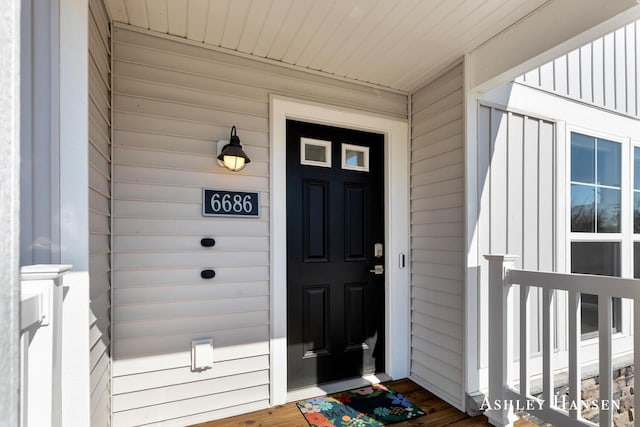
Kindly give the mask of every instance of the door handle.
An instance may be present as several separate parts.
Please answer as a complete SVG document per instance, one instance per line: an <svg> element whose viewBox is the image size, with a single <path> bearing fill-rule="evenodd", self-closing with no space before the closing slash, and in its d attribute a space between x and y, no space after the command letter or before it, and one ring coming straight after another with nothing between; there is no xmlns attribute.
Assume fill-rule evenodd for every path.
<svg viewBox="0 0 640 427"><path fill-rule="evenodd" d="M370 270L370 272L375 274L376 275L380 275L384 274L384 268L382 264L379 264L374 266L374 269Z"/></svg>

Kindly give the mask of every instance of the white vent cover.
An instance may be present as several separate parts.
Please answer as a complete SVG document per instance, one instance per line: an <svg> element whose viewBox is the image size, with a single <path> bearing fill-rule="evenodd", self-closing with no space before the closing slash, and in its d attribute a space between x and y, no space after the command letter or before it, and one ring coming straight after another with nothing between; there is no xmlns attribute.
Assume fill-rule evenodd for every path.
<svg viewBox="0 0 640 427"><path fill-rule="evenodd" d="M207 339L193 340L192 342L191 359L192 371L200 371L212 368L213 362L213 341L212 337Z"/></svg>

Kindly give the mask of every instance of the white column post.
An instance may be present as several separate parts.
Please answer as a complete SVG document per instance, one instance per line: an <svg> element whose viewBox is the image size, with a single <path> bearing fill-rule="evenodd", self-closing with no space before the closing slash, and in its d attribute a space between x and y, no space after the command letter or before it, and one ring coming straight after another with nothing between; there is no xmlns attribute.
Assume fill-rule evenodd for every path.
<svg viewBox="0 0 640 427"><path fill-rule="evenodd" d="M501 427L512 426L517 417L513 414L513 410L511 406L504 408L506 399L504 391L508 384L509 378L510 365L513 361L513 348L509 344L509 340L513 335L513 302L510 297L512 287L507 278L507 273L519 256L507 255L484 255L489 263L489 334L489 398L490 407L485 414L492 425Z"/></svg>
<svg viewBox="0 0 640 427"><path fill-rule="evenodd" d="M61 384L62 380L62 308L63 300L62 275L72 268L68 265L34 265L22 267L21 272L21 289L24 294L41 294L43 299L43 317L38 330L34 333L28 346L29 355L28 360L26 384L26 402L21 403L26 406L27 426L62 426Z"/></svg>
<svg viewBox="0 0 640 427"><path fill-rule="evenodd" d="M63 350L63 371L62 386L64 398L62 404L64 426L87 426L91 424L91 407L90 310L89 241L89 86L89 2L85 0L59 0L59 142L60 154L59 158L60 254L61 263L73 264L73 269L65 278L65 285L68 289L64 303L64 317L65 323L63 334L66 338Z"/></svg>
<svg viewBox="0 0 640 427"><path fill-rule="evenodd" d="M0 112L0 193L0 262L0 347L3 353L0 362L0 420L7 425L17 425L19 421L19 384L20 378L19 351L19 227L20 127L20 19L21 2L17 0L1 0L0 5Z"/></svg>

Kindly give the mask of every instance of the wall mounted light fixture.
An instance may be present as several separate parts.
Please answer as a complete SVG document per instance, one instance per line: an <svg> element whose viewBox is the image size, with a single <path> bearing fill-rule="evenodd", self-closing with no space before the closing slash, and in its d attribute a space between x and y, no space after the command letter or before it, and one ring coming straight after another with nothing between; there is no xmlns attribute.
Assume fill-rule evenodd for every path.
<svg viewBox="0 0 640 427"><path fill-rule="evenodd" d="M232 171L240 171L251 161L242 148L239 138L236 133L236 128L234 125L231 130L230 141L218 141L218 148L219 154L217 157L219 166L223 166Z"/></svg>

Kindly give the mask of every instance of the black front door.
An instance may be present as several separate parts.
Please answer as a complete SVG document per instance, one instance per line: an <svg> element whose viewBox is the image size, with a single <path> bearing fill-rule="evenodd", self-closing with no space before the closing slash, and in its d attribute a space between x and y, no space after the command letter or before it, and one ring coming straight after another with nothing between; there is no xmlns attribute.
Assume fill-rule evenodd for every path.
<svg viewBox="0 0 640 427"><path fill-rule="evenodd" d="M384 188L383 135L287 120L287 292L288 388L292 389L384 371Z"/></svg>

